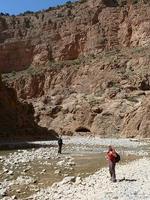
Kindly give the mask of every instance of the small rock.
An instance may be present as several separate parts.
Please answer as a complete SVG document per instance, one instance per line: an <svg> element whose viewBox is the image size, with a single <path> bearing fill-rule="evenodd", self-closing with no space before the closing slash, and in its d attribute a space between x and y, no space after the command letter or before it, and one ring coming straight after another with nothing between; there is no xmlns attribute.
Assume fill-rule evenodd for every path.
<svg viewBox="0 0 150 200"><path fill-rule="evenodd" d="M32 168L30 166L28 167L27 168L22 171L25 172L26 172L30 170Z"/></svg>
<svg viewBox="0 0 150 200"><path fill-rule="evenodd" d="M70 176L68 174L64 174L64 177Z"/></svg>
<svg viewBox="0 0 150 200"><path fill-rule="evenodd" d="M75 166L75 163L73 162L68 162L67 165L71 166Z"/></svg>
<svg viewBox="0 0 150 200"><path fill-rule="evenodd" d="M53 188L58 187L58 184L57 183L53 183L51 187Z"/></svg>
<svg viewBox="0 0 150 200"><path fill-rule="evenodd" d="M9 175L14 175L13 170L12 172L11 170L6 173Z"/></svg>
<svg viewBox="0 0 150 200"><path fill-rule="evenodd" d="M3 197L7 195L6 193L6 189L0 189L0 197Z"/></svg>
<svg viewBox="0 0 150 200"><path fill-rule="evenodd" d="M116 197L113 197L113 199L118 199L118 196L114 196Z"/></svg>
<svg viewBox="0 0 150 200"><path fill-rule="evenodd" d="M14 196L11 197L13 200L18 198L14 195Z"/></svg>
<svg viewBox="0 0 150 200"><path fill-rule="evenodd" d="M82 181L81 177L76 177L75 184L77 184L77 185L81 183Z"/></svg>
<svg viewBox="0 0 150 200"><path fill-rule="evenodd" d="M56 174L60 174L62 172L59 170L57 170L53 173Z"/></svg>
<svg viewBox="0 0 150 200"><path fill-rule="evenodd" d="M4 157L0 156L0 160L3 160L3 158Z"/></svg>
<svg viewBox="0 0 150 200"><path fill-rule="evenodd" d="M62 181L61 183L64 184L68 183L72 183L75 182L76 178L75 176L67 176L69 177L65 177Z"/></svg>
<svg viewBox="0 0 150 200"><path fill-rule="evenodd" d="M65 161L63 160L61 161L60 161L56 164L59 166L60 166L64 165Z"/></svg>
<svg viewBox="0 0 150 200"><path fill-rule="evenodd" d="M9 170L5 168L3 171L4 173L8 173L9 171Z"/></svg>

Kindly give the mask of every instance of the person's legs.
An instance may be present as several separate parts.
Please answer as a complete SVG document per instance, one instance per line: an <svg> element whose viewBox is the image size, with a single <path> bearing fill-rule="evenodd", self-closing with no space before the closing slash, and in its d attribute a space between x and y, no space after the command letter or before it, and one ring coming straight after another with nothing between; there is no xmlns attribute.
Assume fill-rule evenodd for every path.
<svg viewBox="0 0 150 200"><path fill-rule="evenodd" d="M112 181L112 163L113 162L109 161L109 171L111 179Z"/></svg>
<svg viewBox="0 0 150 200"><path fill-rule="evenodd" d="M62 145L60 145L60 155L62 150Z"/></svg>
<svg viewBox="0 0 150 200"><path fill-rule="evenodd" d="M59 153L61 154L62 145L59 145L58 152Z"/></svg>
<svg viewBox="0 0 150 200"><path fill-rule="evenodd" d="M115 166L117 164L113 163L112 163L112 181L115 182L116 182L116 179Z"/></svg>
<svg viewBox="0 0 150 200"><path fill-rule="evenodd" d="M115 169L115 163L114 163L110 161L109 162L109 170L111 178L111 181L116 182L116 178Z"/></svg>

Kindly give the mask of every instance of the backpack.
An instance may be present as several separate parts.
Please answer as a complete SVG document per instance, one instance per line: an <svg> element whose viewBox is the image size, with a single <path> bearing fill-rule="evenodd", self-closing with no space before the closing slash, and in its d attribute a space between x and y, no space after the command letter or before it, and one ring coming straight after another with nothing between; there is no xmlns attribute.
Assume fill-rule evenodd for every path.
<svg viewBox="0 0 150 200"><path fill-rule="evenodd" d="M119 154L117 152L116 154L115 161L116 163L120 161L120 159L121 159Z"/></svg>

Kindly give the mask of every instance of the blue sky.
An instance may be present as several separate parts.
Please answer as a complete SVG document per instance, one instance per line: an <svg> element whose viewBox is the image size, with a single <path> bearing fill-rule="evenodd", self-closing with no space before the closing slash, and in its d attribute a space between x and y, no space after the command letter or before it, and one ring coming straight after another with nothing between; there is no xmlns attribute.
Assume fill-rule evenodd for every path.
<svg viewBox="0 0 150 200"><path fill-rule="evenodd" d="M5 12L11 14L18 14L24 12L28 10L32 11L36 11L48 8L49 7L57 6L58 5L63 4L69 0L0 0L0 12L4 12L5 14Z"/></svg>

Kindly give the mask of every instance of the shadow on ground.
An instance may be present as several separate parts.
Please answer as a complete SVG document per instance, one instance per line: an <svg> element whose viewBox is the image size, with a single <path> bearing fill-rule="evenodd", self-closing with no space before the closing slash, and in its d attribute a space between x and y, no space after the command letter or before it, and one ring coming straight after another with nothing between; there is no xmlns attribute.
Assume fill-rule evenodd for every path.
<svg viewBox="0 0 150 200"><path fill-rule="evenodd" d="M56 141L56 145L54 144L41 144L33 143L23 142L19 142L17 143L6 143L4 144L0 143L0 150L11 150L24 149L39 148L47 148L56 147L58 146Z"/></svg>
<svg viewBox="0 0 150 200"><path fill-rule="evenodd" d="M121 178L123 179L118 179L118 182L124 182L122 181L130 182L138 181L135 179L131 179Z"/></svg>

